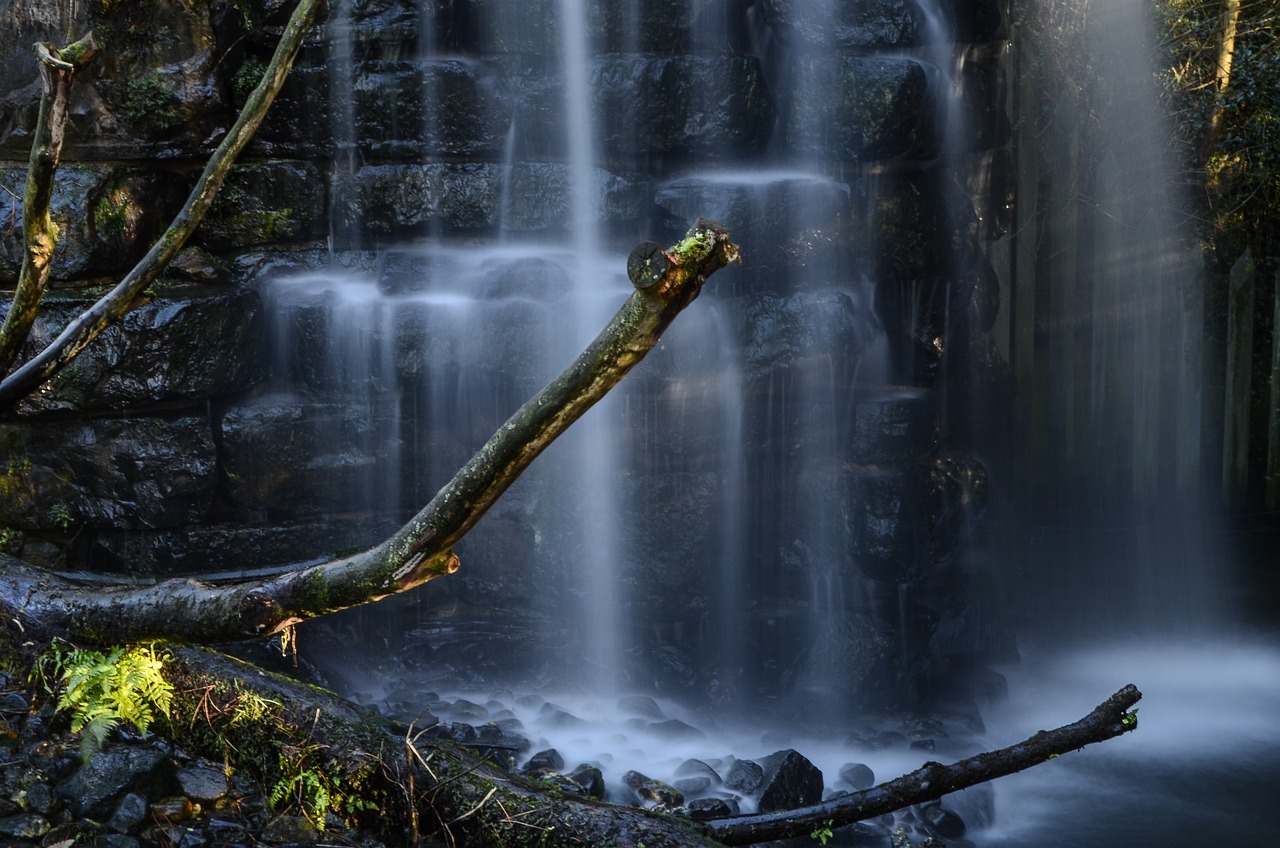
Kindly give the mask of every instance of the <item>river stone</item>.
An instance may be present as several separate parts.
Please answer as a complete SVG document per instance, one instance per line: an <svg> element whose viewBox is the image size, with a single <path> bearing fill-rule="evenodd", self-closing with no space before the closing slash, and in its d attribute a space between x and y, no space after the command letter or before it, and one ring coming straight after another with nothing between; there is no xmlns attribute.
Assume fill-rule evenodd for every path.
<svg viewBox="0 0 1280 848"><path fill-rule="evenodd" d="M193 765L179 769L177 776L184 794L193 801L204 804L212 804L227 794L229 787L225 772L221 769L204 765Z"/></svg>
<svg viewBox="0 0 1280 848"><path fill-rule="evenodd" d="M565 762L562 755L555 749L551 748L533 754L524 766L522 770L527 773L539 771L559 771L564 768Z"/></svg>
<svg viewBox="0 0 1280 848"><path fill-rule="evenodd" d="M729 769L724 779L725 788L745 794L754 794L764 780L764 770L759 763L749 760L735 760Z"/></svg>
<svg viewBox="0 0 1280 848"><path fill-rule="evenodd" d="M700 798L689 802L687 806L688 814L695 819L713 819L726 818L736 814L736 810L724 799L716 798Z"/></svg>
<svg viewBox="0 0 1280 848"><path fill-rule="evenodd" d="M760 762L764 773L757 807L761 813L799 808L821 802L824 784L822 774L808 759L793 749L786 749L767 756Z"/></svg>
<svg viewBox="0 0 1280 848"><path fill-rule="evenodd" d="M305 817L293 815L281 815L274 818L266 824L260 836L263 841L269 844L285 845L292 844L313 844L319 840L320 835L313 824Z"/></svg>
<svg viewBox="0 0 1280 848"><path fill-rule="evenodd" d="M51 824L44 816L34 813L21 813L16 815L0 818L0 835L17 839L36 840L43 836L51 830Z"/></svg>
<svg viewBox="0 0 1280 848"><path fill-rule="evenodd" d="M135 792L149 798L158 798L180 791L175 766L171 758L162 751L149 747L128 746L101 751L55 788L74 816L103 820L109 817L125 794Z"/></svg>
<svg viewBox="0 0 1280 848"><path fill-rule="evenodd" d="M119 833L132 833L145 821L148 811L148 802L147 798L137 793L130 792L124 796L106 824L107 828Z"/></svg>
<svg viewBox="0 0 1280 848"><path fill-rule="evenodd" d="M848 763L841 767L839 774L839 779L855 790L867 789L875 784L874 773L870 767L862 763Z"/></svg>
<svg viewBox="0 0 1280 848"><path fill-rule="evenodd" d="M581 787L584 793L590 797L605 800L607 794L603 773L599 767L584 763L576 767L568 776L572 780Z"/></svg>

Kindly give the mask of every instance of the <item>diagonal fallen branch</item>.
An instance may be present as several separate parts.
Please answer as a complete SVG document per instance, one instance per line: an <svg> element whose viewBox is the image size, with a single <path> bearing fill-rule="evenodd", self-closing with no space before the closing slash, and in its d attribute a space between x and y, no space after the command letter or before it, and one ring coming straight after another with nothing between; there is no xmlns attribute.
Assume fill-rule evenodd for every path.
<svg viewBox="0 0 1280 848"><path fill-rule="evenodd" d="M677 315L698 296L705 281L717 270L739 261L738 249L723 226L700 219L682 242L660 253L657 275L636 280L636 289L605 328L561 375L518 409L417 515L387 541L353 556L256 579L219 583L176 579L144 586L90 586L25 565L0 553L0 627L9 626L16 643L41 643L56 635L82 643L109 645L158 638L204 644L226 642L278 632L301 620L405 591L458 568L452 549L540 453L619 382L651 350Z"/></svg>
<svg viewBox="0 0 1280 848"><path fill-rule="evenodd" d="M1089 744L1113 738L1137 728L1136 711L1129 710L1141 697L1141 692L1132 683L1121 689L1080 720L1051 731L1041 731L1024 741L999 750L982 753L949 765L931 762L910 773L863 791L804 808L709 821L712 837L726 845L744 845L805 835L822 826L837 827L868 819L913 805L937 799L947 794L1027 769Z"/></svg>

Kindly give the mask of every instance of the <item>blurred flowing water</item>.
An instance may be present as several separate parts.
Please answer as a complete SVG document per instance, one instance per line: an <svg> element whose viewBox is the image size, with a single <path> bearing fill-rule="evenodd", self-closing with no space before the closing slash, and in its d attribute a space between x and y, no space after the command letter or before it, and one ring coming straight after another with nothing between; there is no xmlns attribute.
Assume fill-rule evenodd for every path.
<svg viewBox="0 0 1280 848"><path fill-rule="evenodd" d="M984 845L1266 844L1263 789L1279 778L1280 657L1271 641L1232 625L1232 550L1204 495L1199 270L1175 236L1181 206L1150 81L1147 10L1132 0L1093 4L1092 43L1111 86L1096 157L1088 197L1074 180L1046 217L1085 203L1090 232L1073 266L1046 270L1030 201L1007 240L990 242L978 265L998 266L1002 308L990 331L1018 386L1007 405L986 400L945 360L936 387L899 379L929 370L928 352L967 318L945 303L923 348L888 340L874 252L838 228L884 213L875 200L886 170L822 157L831 130L822 112L800 107L826 94L814 68L829 48L809 39L789 72L790 124L780 119L766 153L747 159L703 153L671 169L657 153L603 148L618 126L601 126L585 0L556 0L561 137L545 143L562 161L562 223L531 234L516 180L537 146L521 100L504 112L497 231L370 251L365 239L337 231L332 269L282 276L271 286L282 372L300 393L334 391L347 406L330 438L372 511L397 518L423 501L517 406L563 368L628 295L624 247L652 234L607 232L600 208L613 167L652 167L655 230L708 213L728 222L752 265L719 275L633 376L542 457L460 549L465 569L439 586L352 615L355 650L327 663L326 674L370 701L452 721L505 720L572 762L599 762L614 789L629 768L669 781L688 757L723 764L794 746L821 767L831 790L842 767L856 758L885 780L931 759L951 760L1077 719L1126 682L1144 689L1138 732L997 783L994 823L979 789L951 802L971 808L969 839ZM905 499L897 484L968 432L991 473L992 506L977 540L951 559L940 587L910 568L868 574L866 560ZM919 16L930 43L909 58L927 71L942 142L918 155L963 171L973 130L957 105L967 57L948 47L954 9L922 3ZM930 550L971 505L964 501L920 508L916 547ZM934 241L970 225L964 216L941 212L929 220ZM907 447L869 457L851 447L867 434ZM937 414L920 449L909 420L920 408ZM728 96L710 86L686 94L716 109ZM639 134L646 103L614 122ZM427 116L443 108L439 88L424 84ZM917 316L934 307L916 290L905 310ZM656 695L655 713L626 698L634 691ZM350 42L344 42L334 73L351 73ZM892 725L902 744L868 745ZM768 55L766 26L753 48ZM437 32L428 4L422 32ZM969 580L980 597L952 588Z"/></svg>

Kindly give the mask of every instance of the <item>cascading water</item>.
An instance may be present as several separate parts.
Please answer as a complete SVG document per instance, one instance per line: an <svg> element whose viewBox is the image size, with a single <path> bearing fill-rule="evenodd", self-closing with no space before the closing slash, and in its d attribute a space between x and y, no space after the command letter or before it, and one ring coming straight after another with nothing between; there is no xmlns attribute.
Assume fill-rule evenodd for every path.
<svg viewBox="0 0 1280 848"><path fill-rule="evenodd" d="M682 758L760 757L792 744L833 777L856 758L882 778L975 748L975 671L1012 655L1000 602L1055 624L1048 637L1142 617L1159 632L1172 608L1188 616L1207 593L1202 571L1155 579L1170 552L1124 542L1140 570L1048 559L1047 547L1092 555L1111 528L1062 524L1034 484L1040 474L1084 481L1070 495L1139 510L1114 514L1120 525L1150 525L1170 502L1147 499L1153 489L1193 490L1194 385L1162 378L1160 401L1143 395L1147 356L1168 359L1197 315L1146 309L1173 304L1160 250L1137 253L1138 231L1158 237L1168 221L1120 213L1165 204L1124 195L1120 154L1102 181L1121 189L1095 218L1127 221L1123 231L1097 231L1097 273L1063 293L1017 276L1043 260L1010 233L1000 200L971 203L1008 141L1008 123L971 120L978 95L1000 102L998 27L957 20L939 4L747 3L601 4L548 0L438 18L440 3L421 11L415 55L362 60L359 37L335 66L356 73L354 113L405 110L384 125L403 128L426 116L421 136L367 140L358 126L334 132L335 141L363 152L335 174L335 249L328 269L283 276L271 285L289 387L273 403L326 392L336 396L315 434L346 446L324 454L371 488L350 494L388 521L419 506L515 407L570 361L627 294L624 252L644 238L676 239L698 215L725 221L747 256L746 268L722 272L625 384L548 451L460 546L461 572L357 617L359 632L380 634L394 650L395 680L329 664L331 675L398 714L521 727L535 749L556 746L567 761L600 763L617 798L627 768L671 780ZM1030 520L994 523L1006 542L966 545L987 480L974 447L990 465L995 496L1033 504ZM1072 323L1108 313L1122 317L1088 336L1067 334L1063 358L1042 360L1044 318ZM987 342L1011 363L1022 404L1010 405L990 356L973 354ZM352 201L358 181L395 183L395 209ZM1005 669L1015 688L1057 668L1031 649L1022 667ZM1025 714L1016 695L989 726L1011 740ZM1026 575L1028 533L1032 551L1068 575L1055 583ZM1003 819L991 839L1021 838L1041 825L1025 817ZM1175 584L1181 601L1162 610L1137 601ZM859 722L871 710L897 710L893 731ZM1155 288L1122 303L1123 280L1147 277ZM1004 413L1023 426L1008 440L992 434ZM949 34L965 28L982 48L954 49ZM1016 784L1002 809L1021 809L1027 792ZM421 95L416 105L378 93L384 88ZM981 793L969 822L989 822ZM1096 702L1115 688L1109 680L1086 694ZM933 722L906 717L929 709L947 717ZM1171 471L1161 463L1162 448L1177 446ZM1057 311L1092 298L1079 317ZM1173 425L1158 410L1175 397ZM1043 722L1078 717L1089 703ZM1137 663L1113 653L1099 663Z"/></svg>

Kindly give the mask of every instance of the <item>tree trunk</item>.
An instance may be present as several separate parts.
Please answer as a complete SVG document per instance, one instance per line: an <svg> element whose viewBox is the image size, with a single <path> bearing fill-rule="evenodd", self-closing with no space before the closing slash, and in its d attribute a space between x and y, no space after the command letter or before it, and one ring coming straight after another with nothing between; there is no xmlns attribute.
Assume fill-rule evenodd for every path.
<svg viewBox="0 0 1280 848"><path fill-rule="evenodd" d="M183 207L170 225L139 263L106 295L70 323L49 346L0 382L0 409L12 407L69 363L104 329L139 304L144 290L154 282L202 221L232 165L251 139L285 80L306 34L318 15L324 0L300 0L282 34L280 42L259 84L249 96L235 123L214 152ZM47 249L51 256L56 233L33 228L29 219L24 218L25 237L29 246L36 237L48 240ZM45 173L43 191L51 191L53 169ZM33 318L38 298L30 307Z"/></svg>
<svg viewBox="0 0 1280 848"><path fill-rule="evenodd" d="M50 268L58 233L50 213L54 177L60 161L71 85L75 73L98 53L98 47L91 32L83 38L60 51L49 44L37 44L35 49L42 85L42 94L23 197L24 254L14 296L0 332L0 373L7 371L15 359L33 324L49 278Z"/></svg>
<svg viewBox="0 0 1280 848"><path fill-rule="evenodd" d="M1226 94L1230 85L1238 27L1242 6L1241 0L1224 0L1216 54L1214 76L1214 90L1216 101L1200 152L1201 166L1207 165L1221 137L1226 113Z"/></svg>
<svg viewBox="0 0 1280 848"><path fill-rule="evenodd" d="M722 226L700 219L683 241L664 253L661 277L634 291L608 325L567 370L516 411L418 514L386 542L353 556L263 578L220 583L175 579L156 584L115 586L87 585L37 569L0 554L0 609L13 644L38 646L56 636L101 646L158 638L209 644L267 635L309 618L408 590L459 567L451 548L545 448L626 375L652 349L676 315L697 297L708 276L726 265L739 262L738 249Z"/></svg>

